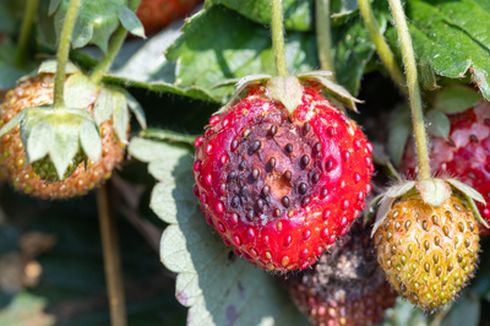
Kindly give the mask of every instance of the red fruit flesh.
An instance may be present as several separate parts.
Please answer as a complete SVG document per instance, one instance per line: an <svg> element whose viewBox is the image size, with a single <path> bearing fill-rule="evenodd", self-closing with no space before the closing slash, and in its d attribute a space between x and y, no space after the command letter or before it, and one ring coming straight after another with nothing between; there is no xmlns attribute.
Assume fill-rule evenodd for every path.
<svg viewBox="0 0 490 326"><path fill-rule="evenodd" d="M455 177L461 181L473 187L482 194L487 202L488 205L478 204L479 209L482 216L486 221L490 223L490 102L484 102L462 113L448 115L451 123L449 136L447 140L439 137L431 137L431 148L430 155L432 171L437 175ZM416 174L416 156L413 141L409 141L405 150L402 166L402 171L409 177L414 177ZM490 230L482 227L481 229L484 234L490 234Z"/></svg>
<svg viewBox="0 0 490 326"><path fill-rule="evenodd" d="M313 87L305 87L301 105L291 114L279 103L268 99L265 86L255 86L246 96L223 113L212 117L203 136L196 139L196 158L194 168L196 191L208 223L214 226L226 243L233 245L238 253L262 268L281 271L305 268L314 263L327 247L333 243L337 236L346 232L350 224L359 214L363 208L373 168L371 160L371 146L358 126L339 111Z"/></svg>
<svg viewBox="0 0 490 326"><path fill-rule="evenodd" d="M141 21L145 29L145 33L149 35L157 32L172 22L189 14L190 12L201 0L142 0L140 5L137 11L137 15Z"/></svg>

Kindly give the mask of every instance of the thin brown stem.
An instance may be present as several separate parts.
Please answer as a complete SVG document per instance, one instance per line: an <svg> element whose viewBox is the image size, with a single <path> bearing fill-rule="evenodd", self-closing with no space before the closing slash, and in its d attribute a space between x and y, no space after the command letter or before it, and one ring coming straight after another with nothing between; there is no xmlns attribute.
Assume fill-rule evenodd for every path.
<svg viewBox="0 0 490 326"><path fill-rule="evenodd" d="M117 228L114 217L110 208L107 185L104 185L97 190L97 201L102 245L104 260L104 266L107 284L110 310L111 320L111 325L116 326L126 326L127 322L125 300L124 288L120 254L119 250Z"/></svg>

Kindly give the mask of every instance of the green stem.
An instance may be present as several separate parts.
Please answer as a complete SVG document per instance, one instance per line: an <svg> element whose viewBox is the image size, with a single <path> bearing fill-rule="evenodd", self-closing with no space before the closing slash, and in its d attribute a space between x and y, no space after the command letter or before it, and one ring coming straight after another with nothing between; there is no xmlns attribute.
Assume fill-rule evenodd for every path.
<svg viewBox="0 0 490 326"><path fill-rule="evenodd" d="M414 52L406 18L404 12L401 0L388 0L399 39L404 66L406 73L407 84L412 118L412 123L416 146L418 162L418 180L424 180L430 178L430 164L428 150L427 139L422 108L422 101L418 82L417 69Z"/></svg>
<svg viewBox="0 0 490 326"><path fill-rule="evenodd" d="M112 63L119 52L125 40L128 33L124 26L120 25L111 38L107 53L101 61L97 65L93 70L90 79L95 83L99 83L103 76L109 69ZM136 10L140 4L140 0L129 0L128 7L132 10Z"/></svg>
<svg viewBox="0 0 490 326"><path fill-rule="evenodd" d="M334 65L334 61L332 55L332 42L330 20L330 0L316 0L315 4L316 38L318 50L318 53L321 69L330 71L333 73L335 72ZM335 79L333 75L330 79Z"/></svg>
<svg viewBox="0 0 490 326"><path fill-rule="evenodd" d="M32 27L38 8L39 4L39 0L27 0L26 4L22 23L19 37L15 55L15 63L18 67L22 67L26 61L27 51L29 47L29 43L31 36L32 31Z"/></svg>
<svg viewBox="0 0 490 326"><path fill-rule="evenodd" d="M288 74L286 61L285 56L284 36L283 11L282 0L272 0L272 43L275 62L278 77L279 76L287 76Z"/></svg>
<svg viewBox="0 0 490 326"><path fill-rule="evenodd" d="M394 55L385 39L384 35L383 35L375 17L369 0L358 0L358 6L365 25L368 31L370 37L375 46L376 51L394 82L395 82L402 92L406 93L406 89L405 80L402 72L398 66Z"/></svg>
<svg viewBox="0 0 490 326"><path fill-rule="evenodd" d="M57 68L55 77L54 98L54 107L59 108L64 106L64 94L65 72L65 66L68 61L71 39L77 18L81 0L70 0L67 12L63 23L57 53Z"/></svg>

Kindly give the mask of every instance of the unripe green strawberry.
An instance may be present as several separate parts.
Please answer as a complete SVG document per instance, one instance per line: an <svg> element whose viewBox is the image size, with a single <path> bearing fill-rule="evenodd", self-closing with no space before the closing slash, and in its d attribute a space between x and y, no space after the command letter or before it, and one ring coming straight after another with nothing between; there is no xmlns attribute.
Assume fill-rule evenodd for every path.
<svg viewBox="0 0 490 326"><path fill-rule="evenodd" d="M44 159L34 162L35 164L26 164L27 160L23 143L20 134L19 125L2 137L1 142L2 164L6 169L9 180L17 190L37 197L53 199L62 198L68 198L84 194L111 176L112 171L123 159L125 144L117 136L111 119L99 124L99 131L102 143L102 152L99 161L84 160L80 163L75 158L73 167L67 169L74 171L63 180L54 180L57 178L50 178L54 172L49 166L50 162ZM17 86L6 94L4 100L0 105L0 120L5 124L20 112L27 108L49 105L53 102L54 74L43 73L37 76L20 81ZM85 109L91 113L94 108L94 103ZM36 173L35 169L40 172L41 176ZM42 178L47 176L47 180Z"/></svg>
<svg viewBox="0 0 490 326"><path fill-rule="evenodd" d="M458 293L465 285L473 274L476 266L479 247L478 224L467 202L454 193L438 206L430 205L417 193L412 193L407 194L395 201L391 208L375 233L375 244L377 249L378 261L384 270L391 285L401 294L413 303L428 311L433 310L453 300Z"/></svg>

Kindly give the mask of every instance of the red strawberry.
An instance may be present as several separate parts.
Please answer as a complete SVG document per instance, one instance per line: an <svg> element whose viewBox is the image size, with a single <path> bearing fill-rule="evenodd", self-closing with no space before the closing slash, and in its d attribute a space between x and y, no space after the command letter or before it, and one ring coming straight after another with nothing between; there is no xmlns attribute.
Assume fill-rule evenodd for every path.
<svg viewBox="0 0 490 326"><path fill-rule="evenodd" d="M365 326L374 325L382 321L386 309L391 307L395 304L396 295L385 279L385 275L377 263L374 247L368 231L362 229L360 224L355 224L349 233L337 241L330 251L321 256L318 263L312 268L292 277L287 283L291 297L300 310L306 315L314 325L324 326L337 325Z"/></svg>
<svg viewBox="0 0 490 326"><path fill-rule="evenodd" d="M137 15L141 21L145 29L146 34L152 34L157 32L172 22L179 18L186 16L197 4L201 2L200 0L142 0L140 5L137 11Z"/></svg>
<svg viewBox="0 0 490 326"><path fill-rule="evenodd" d="M195 191L207 220L219 233L226 244L232 244L238 253L262 268L281 271L305 268L314 263L327 247L333 243L339 235L346 233L350 224L360 213L363 208L366 195L370 190L370 180L373 169L371 157L371 146L358 126L321 95L319 87L307 84L299 95L299 104L291 114L283 104L270 98L271 92L265 84L255 84L247 89L244 97L218 115L212 116L204 134L196 140L196 157L194 168L196 186Z"/></svg>
<svg viewBox="0 0 490 326"><path fill-rule="evenodd" d="M484 102L462 113L449 115L451 125L448 139L432 137L431 142L431 166L434 173L441 175L446 175L455 176L461 181L473 187L483 195L487 201L487 205L478 204L482 217L490 223L490 102ZM411 177L415 176L416 158L413 141L410 141L407 145L404 155L402 170L406 174ZM484 232L489 233L488 229L481 228Z"/></svg>

